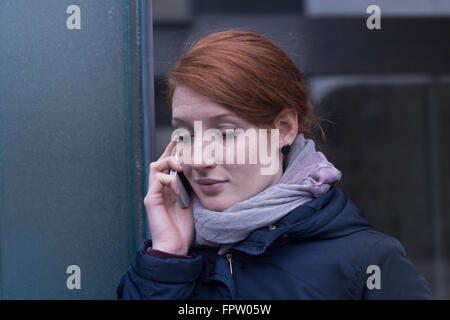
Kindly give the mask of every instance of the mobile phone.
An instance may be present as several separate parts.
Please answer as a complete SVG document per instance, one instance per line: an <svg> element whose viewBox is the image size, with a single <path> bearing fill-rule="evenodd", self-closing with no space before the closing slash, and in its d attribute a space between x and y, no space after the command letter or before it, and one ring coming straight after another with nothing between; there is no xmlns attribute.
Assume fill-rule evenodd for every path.
<svg viewBox="0 0 450 320"><path fill-rule="evenodd" d="M182 209L189 207L191 200L191 195L193 191L193 190L190 184L185 176L183 172L178 172L171 169L170 170L170 175L172 175L176 176L180 192L180 194L176 196L177 201L179 204Z"/></svg>

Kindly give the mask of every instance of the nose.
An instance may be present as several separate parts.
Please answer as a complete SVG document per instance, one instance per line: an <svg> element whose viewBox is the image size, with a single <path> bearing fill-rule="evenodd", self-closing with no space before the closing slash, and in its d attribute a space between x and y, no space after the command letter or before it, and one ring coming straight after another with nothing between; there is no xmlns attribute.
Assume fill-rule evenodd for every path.
<svg viewBox="0 0 450 320"><path fill-rule="evenodd" d="M216 147L213 142L206 140L200 141L202 140L198 139L195 136L192 151L192 168L199 169L209 168L213 168L217 166L217 162L215 158L215 153L214 151Z"/></svg>

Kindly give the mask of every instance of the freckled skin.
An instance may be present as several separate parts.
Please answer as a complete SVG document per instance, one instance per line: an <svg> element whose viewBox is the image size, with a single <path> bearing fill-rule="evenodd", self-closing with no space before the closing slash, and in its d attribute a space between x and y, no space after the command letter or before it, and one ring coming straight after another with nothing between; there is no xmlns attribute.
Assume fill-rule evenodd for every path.
<svg viewBox="0 0 450 320"><path fill-rule="evenodd" d="M223 164L213 158L203 158L202 164L192 164L182 163L184 174L204 207L210 210L222 211L241 201L248 199L278 182L282 175L282 165L278 166L278 170L273 175L262 175L260 170L262 166L257 158L257 164L251 164L248 160L249 153L256 153L256 146L250 146L246 143L239 143L235 138L235 161L231 164L225 163L226 146L224 142ZM226 129L241 129L245 130L252 128L258 132L258 127L239 117L224 107L185 86L177 85L173 96L172 113L173 119L181 119L187 123L181 126L181 122L172 121L175 129L189 126L192 133L194 129L194 121L202 121L203 132L210 128L216 128L222 131ZM199 187L195 180L200 178L210 178L228 181L215 194L205 194ZM247 161L243 164L238 164L236 160L236 154L245 152ZM230 117L214 120L213 116L226 114ZM203 143L203 149L211 142L205 139ZM269 136L267 149L270 153L270 138ZM281 153L278 161L282 160ZM279 153L279 149L274 151ZM280 144L282 141L280 136Z"/></svg>

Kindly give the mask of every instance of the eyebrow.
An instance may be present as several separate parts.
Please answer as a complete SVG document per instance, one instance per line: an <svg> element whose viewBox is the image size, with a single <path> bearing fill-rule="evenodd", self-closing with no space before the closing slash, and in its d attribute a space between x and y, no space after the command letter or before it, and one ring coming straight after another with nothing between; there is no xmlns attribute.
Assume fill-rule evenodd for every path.
<svg viewBox="0 0 450 320"><path fill-rule="evenodd" d="M216 121L221 120L225 118L229 118L236 119L236 116L229 114L221 114L214 116L210 117L211 121ZM175 124L184 124L189 125L191 121L187 121L180 118L174 117L172 119L172 125L175 126Z"/></svg>

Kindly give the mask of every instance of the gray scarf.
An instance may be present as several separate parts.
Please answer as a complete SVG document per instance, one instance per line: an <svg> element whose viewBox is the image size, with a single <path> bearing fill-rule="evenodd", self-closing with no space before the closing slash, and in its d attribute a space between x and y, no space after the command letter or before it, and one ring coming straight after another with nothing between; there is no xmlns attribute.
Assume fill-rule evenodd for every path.
<svg viewBox="0 0 450 320"><path fill-rule="evenodd" d="M322 152L316 152L314 140L304 138L304 135L300 133L296 138L288 155L286 170L278 183L267 188L249 199L237 203L221 212L209 210L204 208L197 196L193 196L193 205L196 236L195 244L211 246L221 246L220 255L234 244L244 239L254 230L274 223L299 206L325 193L341 179L341 172L328 161Z"/></svg>

